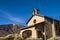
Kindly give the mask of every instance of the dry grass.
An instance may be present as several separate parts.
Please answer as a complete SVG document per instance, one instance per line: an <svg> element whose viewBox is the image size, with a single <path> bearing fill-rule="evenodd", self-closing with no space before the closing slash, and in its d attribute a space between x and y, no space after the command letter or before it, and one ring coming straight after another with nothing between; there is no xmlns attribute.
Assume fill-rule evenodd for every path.
<svg viewBox="0 0 60 40"><path fill-rule="evenodd" d="M18 34L10 34L4 37L0 37L0 40L21 40L21 39Z"/></svg>
<svg viewBox="0 0 60 40"><path fill-rule="evenodd" d="M43 40L41 39L23 39L17 34L10 34L4 37L0 37L0 40ZM53 39L52 38L52 40L53 40Z"/></svg>

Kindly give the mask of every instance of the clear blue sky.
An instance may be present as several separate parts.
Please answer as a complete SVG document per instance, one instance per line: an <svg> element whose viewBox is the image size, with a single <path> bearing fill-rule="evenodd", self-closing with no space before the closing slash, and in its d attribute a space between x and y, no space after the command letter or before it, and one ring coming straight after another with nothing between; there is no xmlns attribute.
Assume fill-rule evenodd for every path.
<svg viewBox="0 0 60 40"><path fill-rule="evenodd" d="M32 10L33 8L37 8L41 11L38 12L42 15L48 16L58 20L60 20L60 0L0 0L0 24L11 24L15 23L25 25L27 24L25 24L26 22L32 14Z"/></svg>

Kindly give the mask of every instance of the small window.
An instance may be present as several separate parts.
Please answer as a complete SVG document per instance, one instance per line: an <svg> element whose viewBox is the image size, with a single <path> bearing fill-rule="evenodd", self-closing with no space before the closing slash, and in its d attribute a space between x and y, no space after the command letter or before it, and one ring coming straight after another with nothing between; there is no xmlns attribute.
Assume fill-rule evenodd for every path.
<svg viewBox="0 0 60 40"><path fill-rule="evenodd" d="M36 19L35 18L33 22L36 23Z"/></svg>

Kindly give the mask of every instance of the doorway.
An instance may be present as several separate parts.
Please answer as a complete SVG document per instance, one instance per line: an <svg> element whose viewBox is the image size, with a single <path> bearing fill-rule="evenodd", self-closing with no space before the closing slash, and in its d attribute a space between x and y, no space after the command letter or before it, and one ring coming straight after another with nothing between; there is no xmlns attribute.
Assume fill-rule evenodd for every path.
<svg viewBox="0 0 60 40"><path fill-rule="evenodd" d="M42 38L42 40L44 40L44 36L41 31L37 31L37 36L38 38Z"/></svg>

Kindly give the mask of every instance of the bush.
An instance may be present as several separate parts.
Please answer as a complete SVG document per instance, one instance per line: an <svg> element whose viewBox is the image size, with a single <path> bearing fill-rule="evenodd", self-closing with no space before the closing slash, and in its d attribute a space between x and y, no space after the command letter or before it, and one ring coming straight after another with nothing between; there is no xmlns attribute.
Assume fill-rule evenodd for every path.
<svg viewBox="0 0 60 40"><path fill-rule="evenodd" d="M20 36L18 34L14 34L14 40L22 40Z"/></svg>

